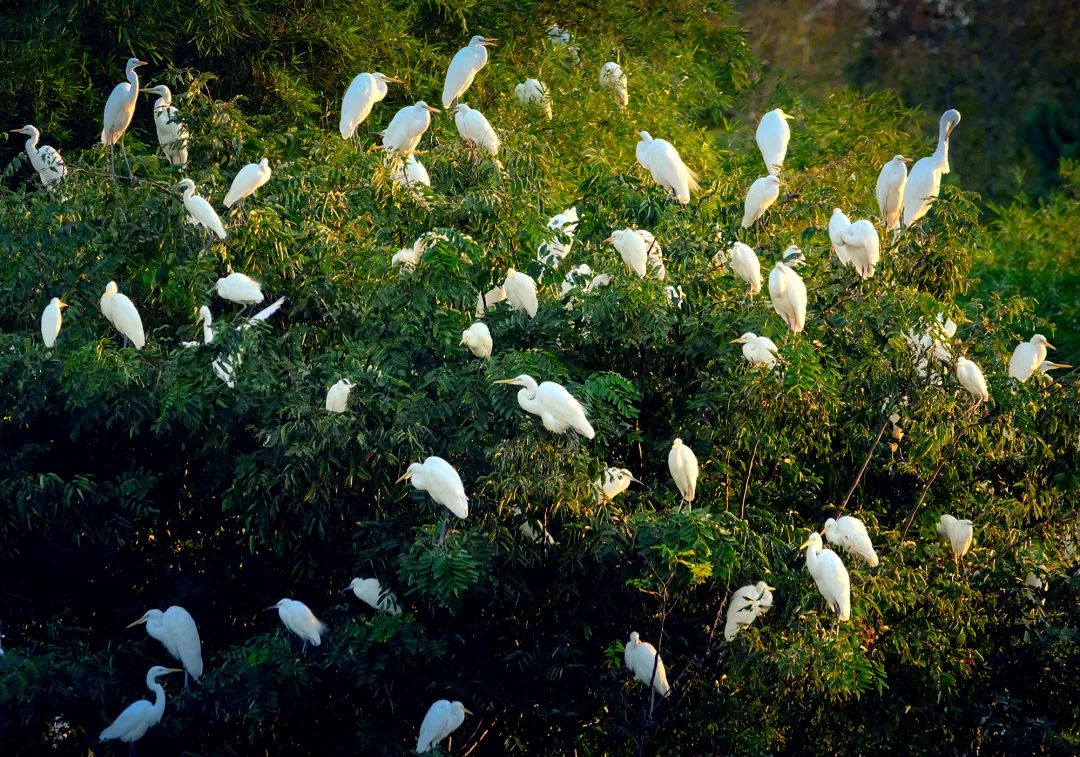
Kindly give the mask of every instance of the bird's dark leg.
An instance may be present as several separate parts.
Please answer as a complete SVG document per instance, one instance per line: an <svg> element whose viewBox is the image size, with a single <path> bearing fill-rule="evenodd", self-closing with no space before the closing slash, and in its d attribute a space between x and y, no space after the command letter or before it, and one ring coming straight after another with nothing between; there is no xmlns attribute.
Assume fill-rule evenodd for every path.
<svg viewBox="0 0 1080 757"><path fill-rule="evenodd" d="M189 685L189 674L185 667L184 686L184 688L187 689Z"/></svg>
<svg viewBox="0 0 1080 757"><path fill-rule="evenodd" d="M132 741L129 750L129 757L135 757L136 751L136 747L137 741Z"/></svg>
<svg viewBox="0 0 1080 757"><path fill-rule="evenodd" d="M308 643L305 639L303 642L302 650L302 654L306 656L306 651Z"/></svg>
<svg viewBox="0 0 1080 757"><path fill-rule="evenodd" d="M120 149L126 165L129 174L129 178L133 178L133 173L132 169L131 164L126 153L126 149L124 144L123 137L121 137L120 144Z"/></svg>
<svg viewBox="0 0 1080 757"><path fill-rule="evenodd" d="M109 147L110 167L110 171L114 184L116 183L115 162L115 149L114 145L111 141L108 146Z"/></svg>
<svg viewBox="0 0 1080 757"><path fill-rule="evenodd" d="M449 511L444 509L444 515L439 536L437 542L437 546L441 546L443 545L448 528L449 518Z"/></svg>

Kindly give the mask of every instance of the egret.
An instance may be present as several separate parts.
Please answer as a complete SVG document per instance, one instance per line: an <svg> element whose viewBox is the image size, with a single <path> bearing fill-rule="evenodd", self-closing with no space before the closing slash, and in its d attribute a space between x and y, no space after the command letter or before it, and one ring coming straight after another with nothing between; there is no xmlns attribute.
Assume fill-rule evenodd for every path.
<svg viewBox="0 0 1080 757"><path fill-rule="evenodd" d="M213 341L215 334L212 325L212 315L209 307L204 305L200 307L196 324L202 323L203 339L204 344L209 344Z"/></svg>
<svg viewBox="0 0 1080 757"><path fill-rule="evenodd" d="M805 284L802 279L793 268L782 261L778 261L769 277L769 292L774 309L793 333L801 333L805 327L807 300L807 292Z"/></svg>
<svg viewBox="0 0 1080 757"><path fill-rule="evenodd" d="M537 529L530 520L526 517L519 527L522 534L535 543L543 543L549 546L555 546L557 543L540 521L536 522L542 531ZM521 508L515 505L511 511L517 516L524 516Z"/></svg>
<svg viewBox="0 0 1080 757"><path fill-rule="evenodd" d="M427 492L434 501L444 506L458 518L465 520L468 516L468 500L459 473L442 457L430 456L422 463L411 463L406 471L395 483L409 480L414 488Z"/></svg>
<svg viewBox="0 0 1080 757"><path fill-rule="evenodd" d="M583 407L563 386L554 382L546 381L538 385L532 377L522 373L515 378L495 381L495 383L522 386L517 395L518 403L526 412L539 416L545 428L559 434L572 430L590 440L594 438L595 433L585 414Z"/></svg>
<svg viewBox="0 0 1080 757"><path fill-rule="evenodd" d="M608 467L594 483L597 490L598 502L610 501L620 494L627 490L632 482L641 483L629 469L623 468Z"/></svg>
<svg viewBox="0 0 1080 757"><path fill-rule="evenodd" d="M951 515L942 514L936 527L937 532L949 540L954 561L957 565L969 550L973 540L973 524L971 520L963 519L958 519Z"/></svg>
<svg viewBox="0 0 1080 757"><path fill-rule="evenodd" d="M664 287L664 293L669 304L679 308L681 308L685 299L685 295L681 286L668 285Z"/></svg>
<svg viewBox="0 0 1080 757"><path fill-rule="evenodd" d="M778 361L778 347L772 340L764 336L759 336L750 331L737 338L730 343L742 345L742 353L746 360L755 366L764 365L771 371Z"/></svg>
<svg viewBox="0 0 1080 757"><path fill-rule="evenodd" d="M249 329L258 323L266 321L280 309L285 301L286 297L280 297L268 306L264 308L256 313L244 323L237 328L242 331Z"/></svg>
<svg viewBox="0 0 1080 757"><path fill-rule="evenodd" d="M730 265L733 273L741 280L749 284L749 293L751 297L760 291L762 283L762 277L759 260L754 250L746 244L736 241L728 251Z"/></svg>
<svg viewBox="0 0 1080 757"><path fill-rule="evenodd" d="M492 155L497 155L500 145L500 139L485 116L479 111L471 108L465 103L461 103L456 106L454 119L458 133L467 144L478 146Z"/></svg>
<svg viewBox="0 0 1080 757"><path fill-rule="evenodd" d="M763 580L754 584L743 586L734 593L728 605L724 634L727 641L732 641L740 631L752 624L754 620L766 613L772 607L774 588L769 586Z"/></svg>
<svg viewBox="0 0 1080 757"><path fill-rule="evenodd" d="M408 247L401 248L392 256L391 261L392 267L401 267L405 270L410 271L414 270L418 264L420 259L421 253L414 248Z"/></svg>
<svg viewBox="0 0 1080 757"><path fill-rule="evenodd" d="M563 281L560 285L560 299L565 298L571 291L580 286L581 281L592 276L593 272L592 268L586 264L581 264L570 269L566 274ZM567 308L571 307L568 303Z"/></svg>
<svg viewBox="0 0 1080 757"><path fill-rule="evenodd" d="M593 289L604 286L608 286L611 282L611 276L607 274L596 274L591 280L583 289L583 293L590 293Z"/></svg>
<svg viewBox="0 0 1080 757"><path fill-rule="evenodd" d="M1029 341L1020 343L1013 351L1009 364L1008 375L1021 383L1025 383L1035 372L1039 371L1040 367L1046 360L1048 348L1054 349L1053 345L1042 334L1034 334Z"/></svg>
<svg viewBox="0 0 1080 757"><path fill-rule="evenodd" d="M948 156L948 143L952 132L961 119L960 112L950 109L940 117L937 148L931 156L922 158L916 162L910 171L903 195L903 224L906 229L927 214L933 201L939 196L942 175L950 172Z"/></svg>
<svg viewBox="0 0 1080 757"><path fill-rule="evenodd" d="M361 579L353 578L350 583L343 591L352 590L356 597L374 609L398 616L402 612L396 597L392 591L386 591L385 595L378 579L372 578Z"/></svg>
<svg viewBox="0 0 1080 757"><path fill-rule="evenodd" d="M62 321L62 309L68 306L57 297L53 297L42 313L40 321L40 328L43 341L46 347L51 349L54 345L57 337L61 329Z"/></svg>
<svg viewBox="0 0 1080 757"><path fill-rule="evenodd" d="M851 516L842 516L838 519L830 518L826 520L822 532L828 542L856 554L865 560L870 567L876 567L879 563L878 557L873 547L872 542L865 526L859 519Z"/></svg>
<svg viewBox="0 0 1080 757"><path fill-rule="evenodd" d="M852 262L844 240L844 234L849 230L851 223L847 216L838 208L834 208L828 227L829 235L833 250L835 251L842 265L850 265Z"/></svg>
<svg viewBox="0 0 1080 757"><path fill-rule="evenodd" d="M326 395L325 404L326 411L340 414L345 412L350 392L355 385L348 379L342 378L329 388Z"/></svg>
<svg viewBox="0 0 1080 757"><path fill-rule="evenodd" d="M777 175L780 171L785 158L790 138L790 129L786 121L794 117L786 113L781 109L777 108L766 113L762 118L756 130L756 141L770 175Z"/></svg>
<svg viewBox="0 0 1080 757"><path fill-rule="evenodd" d="M432 108L423 101L418 101L413 105L400 108L384 131L376 133L382 137L382 148L392 155L399 154L406 155L416 149L423 135L430 125L431 113L439 113L438 109Z"/></svg>
<svg viewBox="0 0 1080 757"><path fill-rule="evenodd" d="M538 302L536 290L536 282L528 275L509 268L503 283L502 287L509 305L514 310L524 310L530 318L535 317L538 309Z"/></svg>
<svg viewBox="0 0 1080 757"><path fill-rule="evenodd" d="M114 157L113 153L114 145L118 142L130 175L131 167L127 157L123 141L124 134L131 123L139 91L139 80L135 69L147 63L132 56L127 62L125 70L127 81L116 85L107 100L104 110L101 143L108 146L110 151L110 169L115 175Z"/></svg>
<svg viewBox="0 0 1080 757"><path fill-rule="evenodd" d="M573 242L573 238L578 225L579 219L576 207L571 207L549 219L547 228L558 233L556 236L541 244L537 252L537 260L549 268L558 268L561 262L570 252Z"/></svg>
<svg viewBox="0 0 1080 757"><path fill-rule="evenodd" d="M665 667L655 648L650 643L640 641L640 635L635 631L630 634L630 638L624 648L624 660L626 667L632 671L636 679L645 685L650 686L663 697L667 697L671 690L668 680Z"/></svg>
<svg viewBox="0 0 1080 757"><path fill-rule="evenodd" d="M666 276L666 267L663 261L662 253L662 249L654 236L650 231L643 229L637 229L633 231L642 239L645 244L647 255L647 266L657 280L665 280Z"/></svg>
<svg viewBox="0 0 1080 757"><path fill-rule="evenodd" d="M1073 366L1069 364L1058 363L1046 360L1045 360L1038 366L1038 372L1052 382L1052 378L1048 372L1052 370L1073 368Z"/></svg>
<svg viewBox="0 0 1080 757"><path fill-rule="evenodd" d="M117 284L113 281L109 281L99 303L101 311L110 322L126 339L131 341L136 350L141 350L145 344L145 338L143 326L140 315L134 304L126 295L119 293Z"/></svg>
<svg viewBox="0 0 1080 757"><path fill-rule="evenodd" d="M250 163L241 168L234 178L223 202L226 208L231 208L236 202L242 202L270 180L272 172L268 164L268 159L263 158L257 163Z"/></svg>
<svg viewBox="0 0 1080 757"><path fill-rule="evenodd" d="M636 151L638 162L651 173L653 180L663 188L672 193L679 203L686 204L690 202L690 192L699 190L698 176L685 165L676 149L670 142L662 139L655 139L646 131L640 131Z"/></svg>
<svg viewBox="0 0 1080 757"><path fill-rule="evenodd" d="M153 703L147 700L139 700L128 706L111 725L102 731L99 738L102 742L115 739L132 744L131 752L134 753L134 743L144 735L149 728L160 722L165 708L165 694L162 686L156 680L164 675L181 671L182 670L156 666L149 668L146 677L146 686L156 696Z"/></svg>
<svg viewBox="0 0 1080 757"><path fill-rule="evenodd" d="M880 260L880 241L875 226L869 221L864 219L852 222L843 233L844 246L849 257L851 265L863 280L873 276L875 267Z"/></svg>
<svg viewBox="0 0 1080 757"><path fill-rule="evenodd" d="M748 190L745 200L744 209L744 215L741 224L742 228L747 228L754 224L778 198L780 181L776 175L770 175L756 179Z"/></svg>
<svg viewBox="0 0 1080 757"><path fill-rule="evenodd" d="M243 273L234 272L223 278L219 278L214 287L219 297L234 303L245 305L256 304L262 302L264 298L260 284Z"/></svg>
<svg viewBox="0 0 1080 757"><path fill-rule="evenodd" d="M483 316L488 308L507 299L506 291L502 285L498 285L487 292L478 295L476 311L476 317L479 318Z"/></svg>
<svg viewBox="0 0 1080 757"><path fill-rule="evenodd" d="M431 180L427 170L419 160L411 153L403 162L399 162L392 168L391 175L397 185L410 186L418 184L431 187Z"/></svg>
<svg viewBox="0 0 1080 757"><path fill-rule="evenodd" d="M172 92L166 85L157 85L140 90L145 94L156 94L160 96L153 106L153 114L158 142L170 163L182 167L188 162L188 143L190 136L185 124L180 120L179 112L172 104Z"/></svg>
<svg viewBox="0 0 1080 757"><path fill-rule="evenodd" d="M157 609L152 609L126 627L130 628L145 623L148 634L163 644L171 656L181 662L185 675L185 688L189 677L198 680L203 673L203 664L200 637L194 620L187 610L178 606L172 606L163 612Z"/></svg>
<svg viewBox="0 0 1080 757"><path fill-rule="evenodd" d="M382 101L386 97L388 90L387 83L405 83L401 79L387 76L379 72L369 73L365 72L358 75L351 81L345 92L342 102L339 130L342 138L347 140L353 138L357 128L369 115L375 103Z"/></svg>
<svg viewBox="0 0 1080 757"><path fill-rule="evenodd" d="M515 86L515 95L518 103L527 107L531 106L538 107L546 119L550 120L552 116L552 105L549 91L544 83L534 78L529 78Z"/></svg>
<svg viewBox="0 0 1080 757"><path fill-rule="evenodd" d="M463 331L460 344L466 345L470 351L474 356L486 359L491 356L493 345L492 337L488 328L482 321L477 321L467 329Z"/></svg>
<svg viewBox="0 0 1080 757"><path fill-rule="evenodd" d="M952 358L951 352L946 341L953 336L957 329L957 325L951 318L945 319L942 313L938 313L935 323L923 334L908 333L904 335L913 348L921 374L925 376L929 357L931 356L942 362L949 362Z"/></svg>
<svg viewBox="0 0 1080 757"><path fill-rule="evenodd" d="M242 361L240 353L235 353L231 356L221 357L213 359L211 366L215 374L222 381L231 389L235 389L235 373L237 368L241 365Z"/></svg>
<svg viewBox="0 0 1080 757"><path fill-rule="evenodd" d="M976 404L989 400L988 386L980 367L972 361L964 357L957 357L955 372L961 385L975 398Z"/></svg>
<svg viewBox="0 0 1080 757"><path fill-rule="evenodd" d="M818 589L840 621L849 621L851 605L850 596L850 581L848 573L840 557L830 549L823 548L820 535L813 531L807 540L799 548L806 548L806 566L814 579Z"/></svg>
<svg viewBox="0 0 1080 757"><path fill-rule="evenodd" d="M325 626L302 601L285 598L275 604L264 609L267 611L276 609L282 622L288 630L299 636L303 641L303 652L309 643L315 646L321 646L321 636L325 631Z"/></svg>
<svg viewBox="0 0 1080 757"><path fill-rule="evenodd" d="M602 65L600 72L600 82L603 88L610 90L616 102L624 110L628 105L629 100L626 74L618 63L610 61Z"/></svg>
<svg viewBox="0 0 1080 757"><path fill-rule="evenodd" d="M896 155L883 166L879 175L876 186L876 197L879 207L883 225L886 232L899 228L905 189L908 179L907 164L912 160L901 155Z"/></svg>
<svg viewBox="0 0 1080 757"><path fill-rule="evenodd" d="M648 246L644 238L633 229L620 229L612 232L610 236L604 241L613 245L622 259L639 277L644 278L647 272Z"/></svg>
<svg viewBox="0 0 1080 757"><path fill-rule="evenodd" d="M442 103L444 108L449 108L455 100L463 95L472 84L477 73L488 63L488 52L486 48L495 44L495 39L476 35L471 38L467 46L459 50L454 56L448 68L442 94Z"/></svg>
<svg viewBox="0 0 1080 757"><path fill-rule="evenodd" d="M431 705L422 722L416 748L417 753L424 753L428 752L462 725L466 714L473 714L459 701L438 700Z"/></svg>
<svg viewBox="0 0 1080 757"><path fill-rule="evenodd" d="M209 202L204 198L195 194L195 184L191 179L186 178L172 186L173 190L183 188L183 203L190 217L194 219L209 232L221 239L226 239L227 233L218 215Z"/></svg>
<svg viewBox="0 0 1080 757"><path fill-rule="evenodd" d="M691 503L695 497L699 466L696 456L690 448L684 445L680 438L676 438L673 443L668 455L668 468L684 502Z"/></svg>
<svg viewBox="0 0 1080 757"><path fill-rule="evenodd" d="M23 134L28 137L25 144L25 150L32 166L46 188L52 188L63 179L66 173L66 165L57 150L50 146L38 146L40 132L33 125L27 125L19 129L14 129L10 132Z"/></svg>

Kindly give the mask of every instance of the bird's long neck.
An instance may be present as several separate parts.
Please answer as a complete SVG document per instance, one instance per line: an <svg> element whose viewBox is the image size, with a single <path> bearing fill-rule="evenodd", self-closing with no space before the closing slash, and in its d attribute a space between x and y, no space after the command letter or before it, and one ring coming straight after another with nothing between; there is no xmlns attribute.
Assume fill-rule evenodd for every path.
<svg viewBox="0 0 1080 757"><path fill-rule="evenodd" d="M186 185L183 191L183 199L185 202L189 201L192 197L194 193L194 186Z"/></svg>
<svg viewBox="0 0 1080 757"><path fill-rule="evenodd" d="M162 685L155 680L148 682L148 686L155 695L155 699L153 705L153 712L158 722L163 715L165 707L165 693Z"/></svg>
<svg viewBox="0 0 1080 757"><path fill-rule="evenodd" d="M29 154L36 153L39 140L39 134L35 131L30 134L27 139L25 144L27 153Z"/></svg>
<svg viewBox="0 0 1080 757"><path fill-rule="evenodd" d="M526 386L519 390L517 397L520 405L527 411L540 410L539 405L535 399L537 388Z"/></svg>
<svg viewBox="0 0 1080 757"><path fill-rule="evenodd" d="M132 85L133 91L137 96L139 81L136 69L133 67L127 70L126 75L127 80Z"/></svg>
<svg viewBox="0 0 1080 757"><path fill-rule="evenodd" d="M821 549L812 544L807 546L806 553L806 560L807 566L811 573L814 573L818 560L818 555Z"/></svg>
<svg viewBox="0 0 1080 757"><path fill-rule="evenodd" d="M149 621L146 625L148 634L155 639L161 641L165 635L164 623L159 622Z"/></svg>
<svg viewBox="0 0 1080 757"><path fill-rule="evenodd" d="M939 126L938 144L934 154L935 161L937 166L941 172L946 174L950 172L950 168L948 158L948 141L947 124L943 121Z"/></svg>

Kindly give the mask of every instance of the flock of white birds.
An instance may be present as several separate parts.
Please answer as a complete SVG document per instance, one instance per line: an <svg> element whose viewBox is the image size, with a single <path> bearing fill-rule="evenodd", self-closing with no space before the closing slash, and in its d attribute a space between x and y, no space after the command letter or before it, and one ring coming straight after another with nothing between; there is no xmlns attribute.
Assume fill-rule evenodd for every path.
<svg viewBox="0 0 1080 757"><path fill-rule="evenodd" d="M949 173L948 144L961 115L952 109L941 116L936 150L907 170L909 159L899 154L882 167L876 188L881 225L887 233L909 227L927 214L939 193L942 174ZM198 680L204 670L197 626L188 611L174 605L165 611L151 610L131 625L143 624L184 667L177 669L154 666L145 681L156 699L135 701L100 736L134 743L164 715L165 693L157 678L178 671ZM146 63L133 57L126 64L126 81L115 86L105 106L101 142L109 147L114 172L114 145L128 163L123 138L133 118L138 92L158 94L152 113L160 146L171 163L183 167L187 163L189 134L165 85L140 89L137 69ZM879 561L865 525L854 516L831 518L803 544L808 571L839 622L851 616L851 579L841 557L825 546L822 538L874 567ZM484 114L460 101L487 60L494 39L476 36L451 59L441 98L444 109L454 107L455 128L471 148L497 156L502 142ZM523 411L538 416L546 430L592 439L595 433L582 405L564 386L524 375L494 382L518 386L517 400ZM777 108L762 116L755 137L768 173L752 182L746 194L742 228L756 224L779 197L781 174L790 139L789 114ZM395 180L430 185L429 175L414 153L437 110L420 101L400 109L379 135ZM434 456L410 465L398 482L407 481L445 508L440 544L445 536L450 513L462 520L469 516L469 499L460 475L447 460ZM678 203L686 204L699 189L698 176L686 166L672 143L640 130L636 160ZM838 260L864 279L871 277L880 258L881 244L874 220L851 220L837 207L829 222L829 237ZM800 333L806 324L807 288L796 270L803 253L792 245L769 273L768 292L774 309L792 333ZM355 140L357 130L387 93L387 85L403 81L377 72L360 74L348 85L341 106L340 135ZM643 229L614 229L606 240L637 277L666 278L661 249L653 234ZM772 607L774 588L762 580L735 590L728 605L724 637L729 641ZM511 267L501 285L478 298L477 317L499 301L534 318L539 306L535 280ZM672 690L657 650L633 632L624 648L625 664L639 681L666 697ZM100 300L101 313L137 351L147 342L137 307L110 281ZM416 751L426 752L459 728L468 712L460 702L439 700L431 706L420 728ZM947 363L954 358L947 344L957 324L939 319L924 335L907 334L923 376L930 373L930 360ZM1007 374L1022 383L1037 373L1070 366L1047 361L1048 339L1038 333L1015 348ZM39 145L39 130L29 125L12 131L27 135L26 152L45 187L52 189L64 179L68 168L55 148ZM305 603L286 597L266 610L276 610L284 626L308 644L319 646L325 627ZM226 228L210 201L196 194L195 183L186 178L176 184L191 222L206 229L209 243L227 238ZM553 269L570 253L579 219L575 207L553 217L547 226L557 235L539 248L538 261ZM675 438L668 456L668 468L683 503L693 503L700 464L691 448ZM723 261L747 285L750 298L761 291L763 279L756 251L742 242L734 242ZM272 178L266 158L240 169L222 203L227 208L242 203ZM233 272L215 282L214 290L221 299L247 307L264 301L260 284L244 273ZM782 360L778 346L769 338L748 332L733 340L749 363L771 370ZM398 599L374 578L354 578L346 589L375 610L400 614ZM973 522L942 514L937 527L958 563L972 545ZM979 366L961 355L954 360L956 377L977 403L989 400L987 383ZM552 98L544 82L529 78L515 87L516 100L551 118ZM638 480L629 469L609 467L595 483L598 501L610 501ZM629 104L628 80L621 66L614 61L603 64L599 80L621 109ZM480 359L492 356L492 334L481 319L462 333L461 344ZM60 331L65 303L54 296L40 318L45 347L53 348ZM610 283L611 277L581 265L570 270L562 291L563 298L587 278L583 291ZM429 233L393 256L392 264L415 269L428 246L445 237ZM324 405L328 412L345 413L353 383L344 377L328 389ZM242 357L239 351L212 364L217 375L231 387ZM203 305L199 315L205 345L215 340L211 311ZM534 541L555 544L551 535L527 522L521 528ZM240 329L270 317L282 305L283 297L248 320ZM554 27L547 39L565 45L569 35ZM669 287L668 297L681 299L681 289Z"/></svg>

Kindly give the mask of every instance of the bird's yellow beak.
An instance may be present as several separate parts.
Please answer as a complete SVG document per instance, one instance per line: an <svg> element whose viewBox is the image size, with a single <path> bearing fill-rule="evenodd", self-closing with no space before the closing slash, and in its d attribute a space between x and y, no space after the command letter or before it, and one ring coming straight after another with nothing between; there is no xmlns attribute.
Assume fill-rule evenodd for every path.
<svg viewBox="0 0 1080 757"><path fill-rule="evenodd" d="M183 669L171 668L166 670L167 673L174 673L183 672Z"/></svg>
<svg viewBox="0 0 1080 757"><path fill-rule="evenodd" d="M459 345L464 344L466 343L466 339L464 335L463 335L459 343Z"/></svg>
<svg viewBox="0 0 1080 757"><path fill-rule="evenodd" d="M383 80L387 82L398 83L406 83L402 79L395 77L385 76Z"/></svg>
<svg viewBox="0 0 1080 757"><path fill-rule="evenodd" d="M439 113L442 112L438 109L431 106L428 106L428 111L432 113Z"/></svg>
<svg viewBox="0 0 1080 757"><path fill-rule="evenodd" d="M504 379L502 380L495 380L494 383L501 384L513 384L515 383L515 379Z"/></svg>
<svg viewBox="0 0 1080 757"><path fill-rule="evenodd" d="M493 38L485 38L480 42L481 46L495 46L497 43L497 39Z"/></svg>
<svg viewBox="0 0 1080 757"><path fill-rule="evenodd" d="M463 708L464 713L468 714L469 715L474 715L474 713L470 710L466 708Z"/></svg>
<svg viewBox="0 0 1080 757"><path fill-rule="evenodd" d="M802 549L808 547L810 543L809 539L803 543L799 546L799 549Z"/></svg>
<svg viewBox="0 0 1080 757"><path fill-rule="evenodd" d="M22 129L21 128L17 128L15 129L9 130L11 134L12 133L24 133Z"/></svg>
<svg viewBox="0 0 1080 757"><path fill-rule="evenodd" d="M407 471L395 481L395 484L410 479L412 475L411 471Z"/></svg>
<svg viewBox="0 0 1080 757"><path fill-rule="evenodd" d="M730 341L729 343L734 344L742 344L746 342L746 340L742 337L738 338Z"/></svg>
<svg viewBox="0 0 1080 757"><path fill-rule="evenodd" d="M614 235L612 234L607 238L603 240L603 242L608 243L614 243Z"/></svg>
<svg viewBox="0 0 1080 757"><path fill-rule="evenodd" d="M138 67L147 65L147 61L139 60L135 65L134 67Z"/></svg>
<svg viewBox="0 0 1080 757"><path fill-rule="evenodd" d="M1052 344L1047 341L1046 343L1045 341L1045 346L1050 349L1056 349L1056 347Z"/></svg>
<svg viewBox="0 0 1080 757"><path fill-rule="evenodd" d="M766 585L765 589L768 591L773 591L777 590L773 587Z"/></svg>
<svg viewBox="0 0 1080 757"><path fill-rule="evenodd" d="M789 120L793 120L794 116L785 112L781 111L781 114L784 119Z"/></svg>
<svg viewBox="0 0 1080 757"><path fill-rule="evenodd" d="M147 622L148 618L148 614L143 616L139 619L129 624L126 628L131 628L140 624Z"/></svg>
<svg viewBox="0 0 1080 757"><path fill-rule="evenodd" d="M914 162L912 158L905 157L901 159L903 160L901 161L907 164Z"/></svg>
<svg viewBox="0 0 1080 757"><path fill-rule="evenodd" d="M59 301L57 306L60 310L61 309L68 307L68 304L62 301Z"/></svg>

